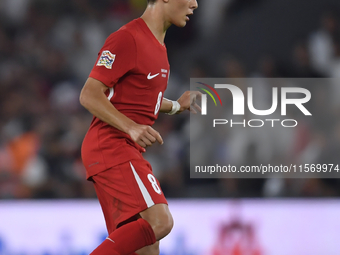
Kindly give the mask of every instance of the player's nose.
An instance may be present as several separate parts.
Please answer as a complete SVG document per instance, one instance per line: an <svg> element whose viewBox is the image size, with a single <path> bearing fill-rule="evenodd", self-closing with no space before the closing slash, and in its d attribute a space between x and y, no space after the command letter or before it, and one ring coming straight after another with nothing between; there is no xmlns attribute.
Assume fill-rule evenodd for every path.
<svg viewBox="0 0 340 255"><path fill-rule="evenodd" d="M197 0L192 0L191 3L191 4L190 8L194 10L198 8L198 5Z"/></svg>

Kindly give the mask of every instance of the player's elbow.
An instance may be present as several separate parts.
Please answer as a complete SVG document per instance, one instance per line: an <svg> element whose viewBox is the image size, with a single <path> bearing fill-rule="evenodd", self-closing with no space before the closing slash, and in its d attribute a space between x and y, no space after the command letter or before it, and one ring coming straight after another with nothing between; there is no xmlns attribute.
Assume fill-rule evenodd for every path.
<svg viewBox="0 0 340 255"><path fill-rule="evenodd" d="M85 108L88 109L89 105L89 98L88 96L85 88L83 88L80 94L79 99L80 104Z"/></svg>
<svg viewBox="0 0 340 255"><path fill-rule="evenodd" d="M98 101L102 100L105 95L105 90L106 92L107 88L103 83L92 78L89 78L82 89L79 98L80 104L85 108L91 112L91 109L92 111L94 107L96 107Z"/></svg>
<svg viewBox="0 0 340 255"><path fill-rule="evenodd" d="M85 107L86 101L85 97L83 93L83 90L82 90L79 97L79 101L82 106Z"/></svg>

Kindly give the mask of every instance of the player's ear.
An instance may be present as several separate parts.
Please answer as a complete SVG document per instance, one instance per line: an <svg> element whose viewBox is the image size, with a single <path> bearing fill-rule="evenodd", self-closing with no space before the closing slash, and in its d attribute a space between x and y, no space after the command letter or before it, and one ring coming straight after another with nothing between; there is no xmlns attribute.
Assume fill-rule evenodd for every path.
<svg viewBox="0 0 340 255"><path fill-rule="evenodd" d="M170 1L168 0L161 0L165 3L168 3Z"/></svg>

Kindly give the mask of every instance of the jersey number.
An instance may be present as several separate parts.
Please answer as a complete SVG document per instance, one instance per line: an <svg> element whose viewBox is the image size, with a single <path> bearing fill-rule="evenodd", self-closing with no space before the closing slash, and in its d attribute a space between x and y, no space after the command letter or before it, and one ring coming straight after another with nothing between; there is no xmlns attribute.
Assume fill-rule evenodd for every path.
<svg viewBox="0 0 340 255"><path fill-rule="evenodd" d="M159 112L162 100L162 92L160 92L158 96L157 103L155 107L155 111L154 113L156 116L158 112Z"/></svg>
<svg viewBox="0 0 340 255"><path fill-rule="evenodd" d="M162 193L160 187L158 186L156 178L151 174L150 174L147 176L149 180L152 185L152 186L156 193L160 194Z"/></svg>

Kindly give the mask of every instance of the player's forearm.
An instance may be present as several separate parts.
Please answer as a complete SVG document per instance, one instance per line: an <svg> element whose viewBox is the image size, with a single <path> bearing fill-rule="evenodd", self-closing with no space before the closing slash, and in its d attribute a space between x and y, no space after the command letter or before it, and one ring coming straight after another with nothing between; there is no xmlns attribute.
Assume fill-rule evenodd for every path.
<svg viewBox="0 0 340 255"><path fill-rule="evenodd" d="M96 86L100 86L97 84L90 84L94 81L87 82L81 92L80 99L80 104L84 107L92 114L96 117L114 127L128 134L130 127L136 124L136 123L117 110L110 102L105 95L106 87L102 87L99 90L98 87L94 88Z"/></svg>
<svg viewBox="0 0 340 255"><path fill-rule="evenodd" d="M165 98L163 98L160 109L160 112L165 113L169 113L171 110L173 105L172 101Z"/></svg>

